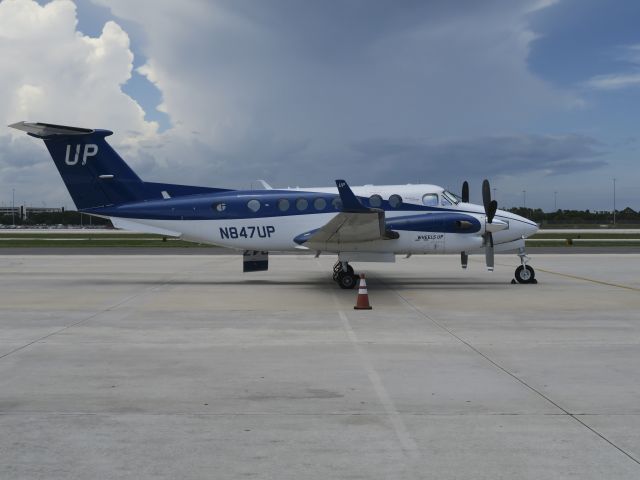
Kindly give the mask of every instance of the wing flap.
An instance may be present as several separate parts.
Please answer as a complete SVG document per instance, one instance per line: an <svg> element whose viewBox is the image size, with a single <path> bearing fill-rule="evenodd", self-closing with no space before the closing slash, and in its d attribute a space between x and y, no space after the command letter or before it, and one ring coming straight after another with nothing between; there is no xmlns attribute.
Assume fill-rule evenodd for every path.
<svg viewBox="0 0 640 480"><path fill-rule="evenodd" d="M355 243L375 241L377 240L398 238L397 232L385 231L384 212L369 212L363 213L341 212L326 224L318 229L300 235L293 240L297 243L311 249L322 250L333 249Z"/></svg>

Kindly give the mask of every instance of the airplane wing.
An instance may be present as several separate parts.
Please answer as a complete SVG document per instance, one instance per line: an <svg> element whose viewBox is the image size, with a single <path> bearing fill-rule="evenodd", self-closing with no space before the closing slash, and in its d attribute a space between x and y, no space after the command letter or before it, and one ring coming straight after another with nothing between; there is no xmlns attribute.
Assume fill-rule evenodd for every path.
<svg viewBox="0 0 640 480"><path fill-rule="evenodd" d="M355 195L344 180L336 180L342 204L342 211L320 228L299 235L293 240L297 243L311 249L325 249L327 244L363 242L385 239L398 238L398 233L385 229L385 212L380 209L365 207Z"/></svg>

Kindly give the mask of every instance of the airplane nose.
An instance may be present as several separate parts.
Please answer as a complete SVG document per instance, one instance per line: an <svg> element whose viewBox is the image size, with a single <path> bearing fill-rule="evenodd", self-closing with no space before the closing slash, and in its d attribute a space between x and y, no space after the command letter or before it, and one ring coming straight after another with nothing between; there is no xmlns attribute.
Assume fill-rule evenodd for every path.
<svg viewBox="0 0 640 480"><path fill-rule="evenodd" d="M526 236L528 237L535 234L539 229L539 225L536 223L531 223L533 224L528 224L526 228L527 233Z"/></svg>
<svg viewBox="0 0 640 480"><path fill-rule="evenodd" d="M527 238L535 234L539 229L539 225L532 221L521 217L520 220L521 224L522 236Z"/></svg>

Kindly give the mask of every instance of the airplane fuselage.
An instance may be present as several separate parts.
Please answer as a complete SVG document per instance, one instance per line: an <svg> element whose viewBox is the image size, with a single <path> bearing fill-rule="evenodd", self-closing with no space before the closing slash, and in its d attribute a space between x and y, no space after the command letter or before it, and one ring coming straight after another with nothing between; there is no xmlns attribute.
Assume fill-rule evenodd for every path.
<svg viewBox="0 0 640 480"><path fill-rule="evenodd" d="M298 239L302 232L310 232L323 226L339 213L341 207L337 187L277 190L225 191L213 194L204 194L145 201L87 210L87 212L110 217L116 226L182 237L186 240L244 250L282 251L319 250L334 253L343 251L406 254L435 254L476 251L482 249L486 218L483 206L459 201L454 195L435 185L401 185L379 186L369 185L351 188L364 205L384 210L387 226L399 234L397 238L375 240L367 242L328 242L321 248L310 248ZM496 245L522 240L538 230L534 222L509 212L498 210L494 219L507 223L505 228L492 234ZM462 221L470 224L456 231L455 224Z"/></svg>

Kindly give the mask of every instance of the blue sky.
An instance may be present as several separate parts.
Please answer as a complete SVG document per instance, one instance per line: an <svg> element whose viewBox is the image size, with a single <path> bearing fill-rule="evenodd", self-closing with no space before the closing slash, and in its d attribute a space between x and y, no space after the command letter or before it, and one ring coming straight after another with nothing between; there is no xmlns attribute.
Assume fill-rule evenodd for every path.
<svg viewBox="0 0 640 480"><path fill-rule="evenodd" d="M526 189L528 206L552 209L556 190L559 208L611 209L613 177L617 178L617 205L640 209L640 170L636 164L639 143L637 106L640 94L640 3L631 1L562 0L555 2L501 0L366 1L225 0L173 2L98 0L64 0L46 12L48 20L33 35L59 34L62 24L82 37L79 46L66 36L70 49L86 50L86 41L100 40L110 51L100 86L114 96L96 99L88 120L86 108L58 110L32 102L27 107L7 97L5 117L15 122L15 115L43 115L52 122L82 124L89 120L116 131L115 144L145 179L245 188L260 177L280 186L331 185L333 178L346 177L353 183L437 183L457 191L465 178L472 182L472 196L478 196L481 178L490 177L502 207L519 206ZM5 190L17 182L24 196L43 197L46 202L70 202L63 189L41 189L42 179L53 170L38 162L28 171L16 159L37 154L34 146L0 137L0 155L6 143L4 167L0 156L0 184ZM50 97L68 94L56 79L74 63L68 58L52 59L50 80L25 68L5 92L42 90ZM3 14L16 16L17 5L30 8L31 0L4 0L16 3ZM83 102L94 102L95 90L76 93ZM93 75L74 62L80 77ZM12 50L24 48L17 32ZM113 22L108 36L103 33L106 22ZM75 14L77 27L68 17Z"/></svg>

